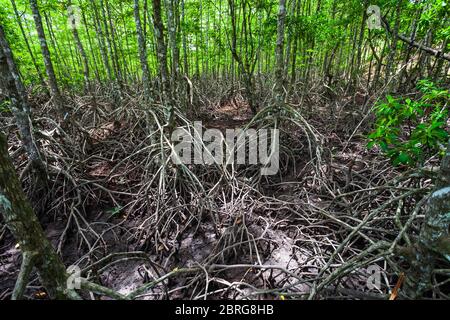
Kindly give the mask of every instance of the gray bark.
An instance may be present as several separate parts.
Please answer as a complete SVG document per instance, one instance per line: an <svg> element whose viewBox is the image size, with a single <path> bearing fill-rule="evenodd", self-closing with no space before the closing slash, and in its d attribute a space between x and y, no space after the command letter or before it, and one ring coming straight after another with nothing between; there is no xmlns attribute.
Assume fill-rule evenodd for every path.
<svg viewBox="0 0 450 320"><path fill-rule="evenodd" d="M21 18L17 9L16 5L15 0L11 0L11 4L12 4L15 15L20 29L25 42L26 46L31 58L33 65L35 68L42 85L43 85L45 89L46 85L46 84L43 76L37 64L35 57L31 48L22 23Z"/></svg>
<svg viewBox="0 0 450 320"><path fill-rule="evenodd" d="M428 201L428 205L424 223L421 230L418 241L413 255L411 277L413 281L413 286L409 289L411 295L415 298L422 296L424 292L431 289L431 281L433 272L438 259L445 259L450 263L450 236L449 232L450 220L450 140L449 140L446 154L442 161L440 173L436 182L436 187Z"/></svg>
<svg viewBox="0 0 450 320"><path fill-rule="evenodd" d="M41 50L48 79L49 84L52 97L56 106L60 111L64 112L64 107L63 100L58 87L56 78L46 39L42 22L41 16L37 4L37 0L30 0L30 3L40 44Z"/></svg>
<svg viewBox="0 0 450 320"><path fill-rule="evenodd" d="M0 131L0 211L7 226L18 242L23 255L23 262L13 296L18 299L23 292L28 281L30 270L33 266L36 268L42 284L46 289L50 297L56 299L65 299L78 297L74 290L67 290L67 275L65 267L61 259L56 253L50 242L46 238L43 230L33 210L22 189L16 173L11 159L8 154L6 137Z"/></svg>
<svg viewBox="0 0 450 320"><path fill-rule="evenodd" d="M167 47L164 40L164 28L162 20L161 11L161 0L152 0L153 8L153 15L154 29L155 35L157 42L157 57L160 71L160 75L163 89L163 94L166 95L170 87L169 82L167 64Z"/></svg>
<svg viewBox="0 0 450 320"><path fill-rule="evenodd" d="M139 8L139 0L134 0L134 15L136 26L137 36L139 51L140 65L141 65L143 84L144 88L144 92L146 99L150 99L150 76L148 64L147 59L146 45L145 40L142 29Z"/></svg>
<svg viewBox="0 0 450 320"><path fill-rule="evenodd" d="M104 37L101 24L100 18L98 14L98 9L94 1L90 0L90 3L92 7L94 14L94 22L96 26L96 33L101 55L107 74L109 80L111 81L113 80L111 68L109 62L107 53L105 48Z"/></svg>
<svg viewBox="0 0 450 320"><path fill-rule="evenodd" d="M166 7L167 11L167 22L169 39L169 43L172 56L172 81L175 82L178 76L179 70L179 56L177 42L177 26L175 14L175 8L177 5L174 0L165 0Z"/></svg>
<svg viewBox="0 0 450 320"><path fill-rule="evenodd" d="M0 24L0 87L1 91L5 91L6 95L11 99L11 109L20 132L20 137L26 152L34 170L36 171L40 180L39 183L46 181L47 177L45 166L41 158L40 153L33 136L32 125L30 117L31 113L27 98L27 94L19 76L18 70L15 63L11 50L5 36L2 26Z"/></svg>
<svg viewBox="0 0 450 320"><path fill-rule="evenodd" d="M275 55L276 62L275 73L276 82L275 87L275 96L277 105L280 106L284 101L285 92L284 83L284 60L283 56L284 38L285 29L286 9L286 0L279 0L279 6L277 28L277 35Z"/></svg>
<svg viewBox="0 0 450 320"><path fill-rule="evenodd" d="M432 48L417 42L401 34L396 34L397 38L399 39L413 47L415 47L429 54L441 59L446 59L444 60L450 61L450 54L447 54L442 51ZM385 19L382 19L383 23L388 33L392 35L395 35L395 31L392 31L389 25Z"/></svg>
<svg viewBox="0 0 450 320"><path fill-rule="evenodd" d="M89 64L87 56L82 43L78 34L78 31L76 27L75 21L71 21L71 27L73 36L79 53L82 59L83 67L83 72L85 87L85 93L90 92L89 68ZM70 1L69 4L70 6Z"/></svg>

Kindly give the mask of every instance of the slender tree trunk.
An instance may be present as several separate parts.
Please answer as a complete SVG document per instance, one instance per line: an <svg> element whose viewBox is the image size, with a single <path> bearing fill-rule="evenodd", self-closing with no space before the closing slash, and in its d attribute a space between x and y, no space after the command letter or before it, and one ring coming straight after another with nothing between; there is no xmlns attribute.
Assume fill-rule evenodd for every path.
<svg viewBox="0 0 450 320"><path fill-rule="evenodd" d="M409 37L412 43L413 42L414 42L416 37L417 29L417 23L422 13L423 9L422 6L416 13L412 22L410 35ZM407 90L410 85L408 80L407 79L404 81L405 75L408 79L407 75L408 71L406 67L401 70L399 77L399 82L401 86L405 82L405 87L401 89L403 89ZM406 43L403 45L407 46L406 54L404 54L403 64L405 65L409 62L411 55L413 47L411 44L406 45Z"/></svg>
<svg viewBox="0 0 450 320"><path fill-rule="evenodd" d="M231 44L230 46L233 59L237 62L239 70L241 71L244 82L246 92L246 96L248 101L249 106L253 114L257 114L257 108L254 97L253 75L248 62L249 62L250 57L244 53L242 55L242 48L240 49L241 54L238 54L237 49L237 43L236 6L234 0L228 0L231 22L232 27ZM246 60L244 63L242 56L244 54ZM244 31L244 41L247 34ZM245 25L245 20L242 25L243 29ZM243 11L245 8L245 3L243 3ZM232 66L233 71L234 73L234 64ZM247 48L245 45L245 51Z"/></svg>
<svg viewBox="0 0 450 320"><path fill-rule="evenodd" d="M43 13L45 24L47 28L47 33L49 38L49 42L53 48L55 53L54 55L56 63L56 70L57 70L64 83L65 79L68 79L70 75L70 70L64 54L61 51L52 28L51 20L48 13L44 9ZM73 62L72 48L69 44L69 51L71 55L72 61L72 66L73 70L75 70ZM61 77L61 73L65 76L62 77ZM70 43L70 38L69 41Z"/></svg>
<svg viewBox="0 0 450 320"><path fill-rule="evenodd" d="M284 38L285 25L286 11L286 0L279 0L278 16L277 29L277 36L275 54L276 63L275 72L275 96L277 105L280 106L283 104L285 96L284 80L284 60L283 56Z"/></svg>
<svg viewBox="0 0 450 320"><path fill-rule="evenodd" d="M148 64L147 60L146 45L145 40L142 29L139 8L139 0L134 0L134 15L136 26L137 35L139 51L139 55L142 73L143 84L144 88L144 92L146 99L150 99L150 77Z"/></svg>
<svg viewBox="0 0 450 320"><path fill-rule="evenodd" d="M184 29L185 28L181 28L182 34L183 58L183 60L184 74L189 77L188 54L187 49L187 40L186 33ZM182 1L181 6L182 24L185 25L185 0L180 0Z"/></svg>
<svg viewBox="0 0 450 320"><path fill-rule="evenodd" d="M155 35L157 42L157 56L163 92L163 95L166 96L170 88L169 81L167 63L167 47L164 38L164 28L162 20L161 11L161 0L152 0L153 8L153 15L154 29Z"/></svg>
<svg viewBox="0 0 450 320"><path fill-rule="evenodd" d="M400 20L401 6L402 2L400 0L397 4L395 15L395 19L394 34L392 40L391 39L390 52L388 58L386 70L386 81L389 81L393 72L393 67L395 64L395 60L398 41L398 33L400 26ZM391 90L395 87L395 83L393 79L392 80L389 86L390 90Z"/></svg>
<svg viewBox="0 0 450 320"><path fill-rule="evenodd" d="M105 0L106 10L106 16L108 20L109 26L109 32L111 39L113 57L113 61L115 62L116 73L119 84L119 87L122 91L123 87L123 80L124 82L123 74L119 57L119 51L117 45L116 29L112 21L112 17L109 2L108 0Z"/></svg>
<svg viewBox="0 0 450 320"><path fill-rule="evenodd" d="M103 0L100 0L99 7L100 5L101 21L104 29L106 42L108 48L108 52L111 59L112 68L115 74L114 80L118 80L119 76L117 56L116 55L113 48L111 36L111 30L109 30L109 28L107 20L108 19L107 14L105 10L105 6Z"/></svg>
<svg viewBox="0 0 450 320"><path fill-rule="evenodd" d="M89 50L91 54L92 59L93 63L95 76L98 83L101 83L100 73L99 72L99 68L96 55L96 51L95 51L93 46L92 41L89 30L88 24L84 10L82 10L82 15L83 23L88 42Z"/></svg>
<svg viewBox="0 0 450 320"><path fill-rule="evenodd" d="M40 80L43 87L46 88L46 84L43 76L38 66L34 55L29 43L28 38L25 33L24 26L23 28L22 20L17 9L16 5L15 0L11 0L11 2L16 18L18 24L25 42L26 46L31 58L34 67Z"/></svg>
<svg viewBox="0 0 450 320"><path fill-rule="evenodd" d="M30 3L35 23L36 29L40 43L41 50L48 79L51 94L55 104L58 109L65 114L65 109L63 99L59 90L53 66L44 31L41 16L37 4L37 0L30 0Z"/></svg>
<svg viewBox="0 0 450 320"><path fill-rule="evenodd" d="M85 92L87 93L91 91L90 84L90 77L89 64L87 56L82 43L79 36L75 21L75 17L72 17L73 21L70 21L71 25L70 26L72 30L72 32L78 51L82 59L83 69L84 82L85 88ZM69 4L70 6L70 1Z"/></svg>
<svg viewBox="0 0 450 320"><path fill-rule="evenodd" d="M169 39L169 43L171 51L172 63L171 65L172 69L171 71L172 75L172 82L176 82L178 76L179 70L179 58L177 42L177 36L176 13L176 7L177 5L176 0L165 0L166 7L167 11L167 22Z"/></svg>
<svg viewBox="0 0 450 320"><path fill-rule="evenodd" d="M94 23L96 26L96 33L101 55L107 74L109 81L113 82L113 78L107 52L105 48L106 47L105 42L105 38L103 32L100 18L98 14L98 8L95 3L94 0L90 0L90 2L92 9L94 13Z"/></svg>
<svg viewBox="0 0 450 320"><path fill-rule="evenodd" d="M11 100L12 111L19 129L22 143L30 161L33 169L36 171L38 178L37 184L42 186L47 180L46 168L41 158L39 150L33 136L32 125L30 117L31 113L27 98L27 94L19 76L19 74L10 48L5 36L2 26L0 24L0 88L6 92Z"/></svg>
<svg viewBox="0 0 450 320"><path fill-rule="evenodd" d="M441 74L442 68L444 64L444 60L442 59L436 59L439 61L436 61L436 67L434 73L433 79L435 82L438 81L439 78ZM443 53L445 53L447 49L449 38L445 38L442 44L441 51ZM445 75L444 76L445 78Z"/></svg>
<svg viewBox="0 0 450 320"><path fill-rule="evenodd" d="M366 25L367 13L367 0L365 0L363 6L363 12L361 24L359 33L359 37L357 47L356 62L352 76L352 81L356 80L355 74L358 77L362 69L361 62L362 64L362 50Z"/></svg>

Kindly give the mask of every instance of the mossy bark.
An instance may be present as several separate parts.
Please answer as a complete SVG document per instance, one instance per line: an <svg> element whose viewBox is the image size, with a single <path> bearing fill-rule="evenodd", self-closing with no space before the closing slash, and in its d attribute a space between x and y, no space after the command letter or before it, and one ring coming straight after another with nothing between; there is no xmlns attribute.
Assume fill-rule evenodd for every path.
<svg viewBox="0 0 450 320"><path fill-rule="evenodd" d="M412 297L417 298L421 296L430 289L432 275L438 260L445 260L450 263L450 236L449 232L450 218L450 142L449 140L447 151L442 161L440 173L436 182L436 186L435 190L430 197L425 218L414 253L410 277L413 283L412 287L408 288Z"/></svg>
<svg viewBox="0 0 450 320"><path fill-rule="evenodd" d="M41 158L40 152L33 135L33 129L31 119L31 110L28 103L26 90L20 78L18 70L13 56L2 27L0 24L0 90L5 92L8 97L11 101L11 110L15 118L16 124L20 132L20 137L29 159L38 176L37 185L45 185L47 180L47 173L46 168Z"/></svg>
<svg viewBox="0 0 450 320"><path fill-rule="evenodd" d="M0 211L8 228L18 242L20 249L28 258L23 260L29 260L36 268L42 284L46 289L50 297L56 299L63 299L70 298L73 293L66 290L66 285L67 275L65 267L61 259L56 253L50 242L46 238L43 230L32 208L23 191L7 149L7 141L5 135L0 132Z"/></svg>

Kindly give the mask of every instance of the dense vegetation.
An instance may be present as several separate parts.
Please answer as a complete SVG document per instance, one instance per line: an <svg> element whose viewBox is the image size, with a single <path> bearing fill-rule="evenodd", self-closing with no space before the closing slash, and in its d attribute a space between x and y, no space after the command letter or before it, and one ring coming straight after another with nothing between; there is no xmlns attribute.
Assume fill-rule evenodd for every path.
<svg viewBox="0 0 450 320"><path fill-rule="evenodd" d="M450 65L450 3L442 0L75 0L0 0L0 213L0 298L98 298L105 295L115 299L304 298L421 298L448 299L450 243L449 231L450 193L449 89ZM181 127L194 142L197 138L199 129L279 129L279 146L271 145L270 161L276 152L279 169L274 175L261 174L268 163L228 165L224 163L181 164L170 161L176 145L171 132ZM81 288L66 287L68 265L79 267ZM379 278L375 286L368 285L374 265ZM22 256L21 268L16 262Z"/></svg>

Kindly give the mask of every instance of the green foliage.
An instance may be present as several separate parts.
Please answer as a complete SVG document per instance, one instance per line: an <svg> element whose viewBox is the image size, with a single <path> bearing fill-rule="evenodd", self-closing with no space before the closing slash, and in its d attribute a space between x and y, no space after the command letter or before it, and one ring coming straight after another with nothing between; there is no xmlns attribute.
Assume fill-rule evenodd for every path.
<svg viewBox="0 0 450 320"><path fill-rule="evenodd" d="M450 94L448 89L439 89L433 82L426 80L422 80L417 84L421 94L419 98L413 100L409 98L395 98L389 95L387 96L386 101L375 106L375 113L376 117L375 128L373 132L368 135L369 141L368 148L378 145L385 154L392 160L394 165L414 165L418 163L422 163L427 157L441 151L441 146L445 143L449 136L447 129L447 122L449 117L448 102L450 98Z"/></svg>
<svg viewBox="0 0 450 320"><path fill-rule="evenodd" d="M3 113L9 113L10 111L9 107L10 103L10 101L6 100L2 100L4 101L0 101L0 114Z"/></svg>
<svg viewBox="0 0 450 320"><path fill-rule="evenodd" d="M298 71L298 75L306 76L310 70L321 70L330 63L333 73L347 72L349 60L358 73L369 62L367 58L354 59L354 55L369 52L367 56L373 63L374 56L372 50L368 50L368 35L378 57L386 60L392 47L384 29L367 29L367 9L370 4L379 6L384 17L393 28L396 23L396 6L400 3L399 34L410 35L413 25L417 28L415 37L416 41L424 41L431 29L429 47L439 49L450 35L450 27L447 23L450 7L447 0L410 1L384 0L363 1L359 0L338 1L334 0L286 0L286 28L285 47L286 61L295 61L295 66L290 66L288 72ZM38 0L49 50L58 83L64 88L82 88L84 83L82 58L75 43L68 21L67 6L72 5L80 7L83 17L77 31L87 56L91 78L103 81L110 81L106 66L113 68L112 79L121 76L133 78L140 73L138 48L133 10L134 2L119 0L99 1L71 0ZM181 61L185 61L182 66L182 72L188 75L199 72L206 73L237 68L230 53L231 37L231 18L228 0L180 0L175 14L178 18L177 45ZM257 67L259 72L269 73L273 70L275 60L273 56L276 44L278 10L279 0L233 0L237 34L237 52L249 69ZM25 86L41 83L38 71L45 77L45 68L30 6L29 0L14 0L19 14L17 18L10 0L0 0L0 22L3 26ZM144 30L150 74L155 75L159 72L152 18L152 1L140 1L141 24ZM168 38L166 1L162 1L162 18L165 28L166 46ZM409 50L407 44L397 46L398 53ZM169 64L173 56L170 48L167 52ZM19 27L19 20L24 28L24 35ZM356 66L352 61L359 61L361 66ZM25 39L29 42L30 49L26 46ZM102 55L102 49L106 54L106 59ZM400 55L396 55L394 59L399 60Z"/></svg>

